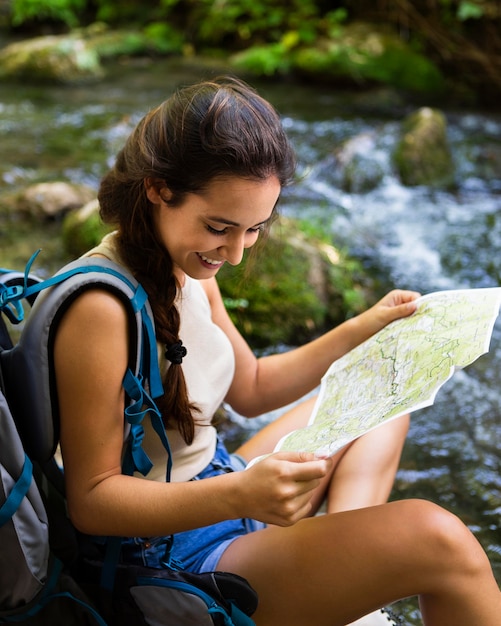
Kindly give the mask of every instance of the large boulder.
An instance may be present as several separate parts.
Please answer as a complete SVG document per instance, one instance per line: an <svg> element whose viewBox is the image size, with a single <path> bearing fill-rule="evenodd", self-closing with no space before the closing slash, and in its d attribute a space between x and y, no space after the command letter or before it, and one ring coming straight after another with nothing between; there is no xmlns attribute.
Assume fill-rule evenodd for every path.
<svg viewBox="0 0 501 626"><path fill-rule="evenodd" d="M450 187L454 182L454 165L447 137L447 123L444 115L438 110L427 107L423 107L406 118L403 123L401 136L395 150L394 157L395 164L403 184L410 186L424 185L434 187Z"/></svg>
<svg viewBox="0 0 501 626"><path fill-rule="evenodd" d="M85 37L77 34L38 37L10 44L0 50L0 79L21 80L28 80L33 82L74 83L86 82L100 79L103 75L103 71L98 54Z"/></svg>
<svg viewBox="0 0 501 626"><path fill-rule="evenodd" d="M273 227L267 240L251 250L250 257L237 267L223 266L218 275L218 281L229 312L235 323L254 348L262 348L281 344L298 345L307 341L333 325L342 322L346 317L359 312L367 306L367 295L355 261L346 259L344 255L322 237L303 232L296 221L282 218Z"/></svg>
<svg viewBox="0 0 501 626"><path fill-rule="evenodd" d="M56 219L60 218L73 209L81 207L89 202L94 198L96 194L95 190L84 185L73 184L62 181L39 183L32 185L17 195L15 203L15 209L20 213L38 219Z"/></svg>
<svg viewBox="0 0 501 626"><path fill-rule="evenodd" d="M319 36L312 42L307 44L296 38L286 35L280 42L261 46L255 46L231 56L231 62L239 69L258 74L269 75L293 71L308 78L317 78L327 81L360 86L385 85L413 93L442 94L444 89L444 80L438 68L424 55L417 51L389 27L361 22L353 22L334 29L326 36Z"/></svg>
<svg viewBox="0 0 501 626"><path fill-rule="evenodd" d="M377 137L375 133L363 132L345 140L330 154L316 166L316 175L334 186L339 187L350 193L366 193L378 187L384 178L386 164L382 162L377 146Z"/></svg>
<svg viewBox="0 0 501 626"><path fill-rule="evenodd" d="M97 197L80 208L70 212L65 216L62 227L63 246L66 252L72 257L77 257L95 246L100 242L104 235L110 231L110 227L104 224L100 218L99 213L99 203Z"/></svg>

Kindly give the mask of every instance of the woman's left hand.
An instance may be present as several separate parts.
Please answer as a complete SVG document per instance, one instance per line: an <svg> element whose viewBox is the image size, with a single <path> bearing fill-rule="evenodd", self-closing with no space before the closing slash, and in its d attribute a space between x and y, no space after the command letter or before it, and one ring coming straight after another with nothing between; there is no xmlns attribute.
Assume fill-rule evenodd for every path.
<svg viewBox="0 0 501 626"><path fill-rule="evenodd" d="M395 289L386 294L383 298L368 310L358 316L360 321L367 325L368 335L369 336L377 332L393 321L400 318L407 317L414 313L417 307L416 300L421 296L418 292L406 290Z"/></svg>

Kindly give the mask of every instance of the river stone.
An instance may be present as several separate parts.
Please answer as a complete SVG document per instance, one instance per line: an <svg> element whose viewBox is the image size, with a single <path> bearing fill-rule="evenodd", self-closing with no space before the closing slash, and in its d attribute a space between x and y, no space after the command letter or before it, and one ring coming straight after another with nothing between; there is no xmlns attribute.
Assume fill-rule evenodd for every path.
<svg viewBox="0 0 501 626"><path fill-rule="evenodd" d="M110 226L106 225L101 221L99 213L99 203L97 197L80 208L69 212L64 218L62 226L62 234L64 249L73 257L78 257L90 249L98 245L103 237L111 230Z"/></svg>
<svg viewBox="0 0 501 626"><path fill-rule="evenodd" d="M376 134L364 132L354 136L343 143L340 148L336 151L337 165L336 169L340 178L340 185L346 191L354 193L365 193L377 188L380 185L385 173L382 165L375 156L376 148Z"/></svg>
<svg viewBox="0 0 501 626"><path fill-rule="evenodd" d="M218 280L225 303L234 322L254 348L282 345L300 345L326 329L343 321L347 316L366 308L365 296L352 265L345 255L317 235L302 231L297 221L282 216L273 226L267 240L256 244L241 264L233 268L225 263L218 273Z"/></svg>
<svg viewBox="0 0 501 626"><path fill-rule="evenodd" d="M38 82L77 83L102 78L103 72L97 52L91 47L85 39L75 35L54 35L35 38L13 43L0 50L0 79L9 79L26 80Z"/></svg>
<svg viewBox="0 0 501 626"><path fill-rule="evenodd" d="M454 181L454 165L446 134L447 128L446 118L441 111L427 107L423 107L406 118L402 126L402 133L394 154L394 158L397 169L403 184L410 186L424 185L434 187L450 187Z"/></svg>
<svg viewBox="0 0 501 626"><path fill-rule="evenodd" d="M44 183L39 183L28 187L25 191L20 193L17 199L16 207L18 211L29 215L36 218L56 218L73 209L81 207L95 198L95 190L83 185L73 184L62 182L48 182Z"/></svg>

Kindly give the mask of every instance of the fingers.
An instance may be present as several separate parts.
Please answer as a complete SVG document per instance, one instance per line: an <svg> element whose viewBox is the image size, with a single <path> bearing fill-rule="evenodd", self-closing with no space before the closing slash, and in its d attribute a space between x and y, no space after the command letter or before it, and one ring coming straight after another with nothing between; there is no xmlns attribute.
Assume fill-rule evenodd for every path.
<svg viewBox="0 0 501 626"><path fill-rule="evenodd" d="M321 481L329 470L331 463L330 459L317 459L314 454L306 453L280 453L276 455L275 462L280 464L282 473L280 495L277 500L281 507L281 518L276 525L286 526L294 524L310 514L312 506L311 499L314 492L319 486Z"/></svg>
<svg viewBox="0 0 501 626"><path fill-rule="evenodd" d="M290 526L311 513L311 500L314 490L319 486L322 479L330 469L333 460L325 458L317 458L314 454L294 452L279 452L269 456L253 466L250 471L260 488L267 495L262 494L263 499L259 498L259 502L255 503L258 508L263 508L261 520L278 526Z"/></svg>
<svg viewBox="0 0 501 626"><path fill-rule="evenodd" d="M418 292L410 290L404 290L396 289L389 292L381 301L381 303L390 306L396 306L407 303L412 303L422 295Z"/></svg>
<svg viewBox="0 0 501 626"><path fill-rule="evenodd" d="M386 323L398 319L398 318L410 316L417 308L417 299L421 296L418 292L407 290L393 290L386 295L379 303L379 307L376 304L376 308L380 308L381 313L387 317Z"/></svg>
<svg viewBox="0 0 501 626"><path fill-rule="evenodd" d="M307 452L278 452L271 456L275 461L287 461L287 470L290 478L298 482L319 479L323 478L328 472L333 462L329 457Z"/></svg>

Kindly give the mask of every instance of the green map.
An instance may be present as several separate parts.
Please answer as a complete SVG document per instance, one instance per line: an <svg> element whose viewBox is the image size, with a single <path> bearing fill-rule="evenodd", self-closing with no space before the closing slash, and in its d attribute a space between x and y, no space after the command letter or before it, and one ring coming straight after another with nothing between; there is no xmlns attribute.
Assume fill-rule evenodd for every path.
<svg viewBox="0 0 501 626"><path fill-rule="evenodd" d="M412 316L394 321L375 335L333 363L323 377L318 398L308 425L287 435L278 444L274 450L308 451L331 456L354 439L387 421L432 404L439 389L453 374L456 369L463 368L488 351L493 328L501 303L501 288L440 291L424 296L417 301L419 307Z"/></svg>

